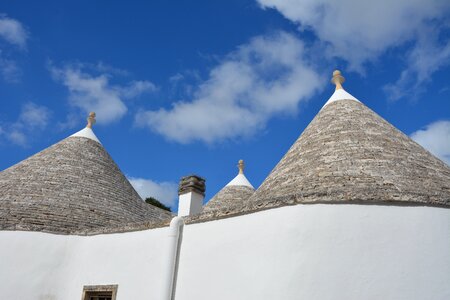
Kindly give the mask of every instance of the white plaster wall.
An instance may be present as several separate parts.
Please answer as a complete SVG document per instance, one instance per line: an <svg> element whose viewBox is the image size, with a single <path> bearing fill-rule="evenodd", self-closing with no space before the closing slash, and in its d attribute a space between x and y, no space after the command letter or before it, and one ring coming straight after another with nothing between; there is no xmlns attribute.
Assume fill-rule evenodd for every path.
<svg viewBox="0 0 450 300"><path fill-rule="evenodd" d="M300 205L269 210L245 216L186 226L184 230L176 300L219 299L284 299L396 299L450 299L450 210L444 208L347 205Z"/></svg>
<svg viewBox="0 0 450 300"><path fill-rule="evenodd" d="M52 235L41 233L26 232L0 231L0 299L25 300L31 299L44 300L63 299L54 294L59 290L60 294L65 289L64 272L67 266L67 257L70 244L65 236Z"/></svg>
<svg viewBox="0 0 450 300"><path fill-rule="evenodd" d="M349 205L298 205L264 211L239 217L185 226L181 248L176 300L283 299L450 299L450 210L441 208ZM57 235L33 232L0 231L0 299L17 300L80 300L83 285L118 284L118 300L144 299L160 299L165 272L164 267L167 257L167 239L169 227L145 231L84 237Z"/></svg>
<svg viewBox="0 0 450 300"><path fill-rule="evenodd" d="M159 299L162 291L162 284L163 264L166 258L167 248L166 239L168 228L118 234L111 234L86 237L57 235L33 232L0 231L0 299L19 300L81 300L83 285L95 285L118 284L118 299Z"/></svg>
<svg viewBox="0 0 450 300"><path fill-rule="evenodd" d="M179 196L179 200L178 213L179 216L185 216L197 214L201 212L204 198L204 197L205 196L195 192L189 192Z"/></svg>

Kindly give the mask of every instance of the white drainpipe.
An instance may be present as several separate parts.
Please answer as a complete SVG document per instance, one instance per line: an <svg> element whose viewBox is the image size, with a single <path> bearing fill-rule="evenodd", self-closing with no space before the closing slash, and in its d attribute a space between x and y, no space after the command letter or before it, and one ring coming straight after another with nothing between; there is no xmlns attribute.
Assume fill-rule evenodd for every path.
<svg viewBox="0 0 450 300"><path fill-rule="evenodd" d="M169 244L168 254L168 258L166 262L166 273L164 285L164 291L163 300L174 300L175 298L176 283L178 270L179 257L184 223L183 218L179 216L172 218L170 223L169 232L168 239L169 237L168 246Z"/></svg>

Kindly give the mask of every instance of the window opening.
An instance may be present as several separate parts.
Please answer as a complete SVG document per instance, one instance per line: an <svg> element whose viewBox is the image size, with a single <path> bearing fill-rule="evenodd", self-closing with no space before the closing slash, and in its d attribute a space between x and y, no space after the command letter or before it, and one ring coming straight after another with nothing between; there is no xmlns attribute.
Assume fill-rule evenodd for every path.
<svg viewBox="0 0 450 300"><path fill-rule="evenodd" d="M116 300L116 297L118 285L97 285L93 286L84 286L83 289L83 293L82 300Z"/></svg>

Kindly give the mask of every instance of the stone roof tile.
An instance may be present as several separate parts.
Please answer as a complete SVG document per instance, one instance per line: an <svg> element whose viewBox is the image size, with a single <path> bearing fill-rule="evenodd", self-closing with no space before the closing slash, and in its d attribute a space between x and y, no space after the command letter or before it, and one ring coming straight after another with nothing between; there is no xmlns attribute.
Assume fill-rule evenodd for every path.
<svg viewBox="0 0 450 300"><path fill-rule="evenodd" d="M208 201L204 208L204 211L216 210L234 206L235 204L244 202L254 193L254 189L248 186L244 185L227 185Z"/></svg>
<svg viewBox="0 0 450 300"><path fill-rule="evenodd" d="M71 136L0 173L0 230L26 230L62 233L100 228L134 222L155 221L167 219L171 217L170 213L146 203L142 200L107 152L100 143L91 138L79 136Z"/></svg>
<svg viewBox="0 0 450 300"><path fill-rule="evenodd" d="M233 207L237 205L242 205L254 192L254 188L248 180L244 174L244 169L245 165L243 160L239 160L237 167L238 167L239 171L238 175L234 178L223 188L214 196L210 199L204 207L203 212L209 212L214 210L218 210L227 209Z"/></svg>
<svg viewBox="0 0 450 300"><path fill-rule="evenodd" d="M325 105L281 160L248 201L265 207L264 202L305 203L399 203L422 205L434 205L450 207L450 167L434 156L359 101L340 99Z"/></svg>

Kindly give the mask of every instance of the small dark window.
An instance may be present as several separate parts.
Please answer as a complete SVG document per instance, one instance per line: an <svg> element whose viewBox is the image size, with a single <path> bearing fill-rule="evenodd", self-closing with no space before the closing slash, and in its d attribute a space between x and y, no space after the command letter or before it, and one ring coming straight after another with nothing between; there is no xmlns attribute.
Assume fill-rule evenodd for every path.
<svg viewBox="0 0 450 300"><path fill-rule="evenodd" d="M88 300L112 300L112 292L87 292L86 295L85 299Z"/></svg>
<svg viewBox="0 0 450 300"><path fill-rule="evenodd" d="M94 286L84 286L82 300L116 300L116 297L118 285L98 285Z"/></svg>

